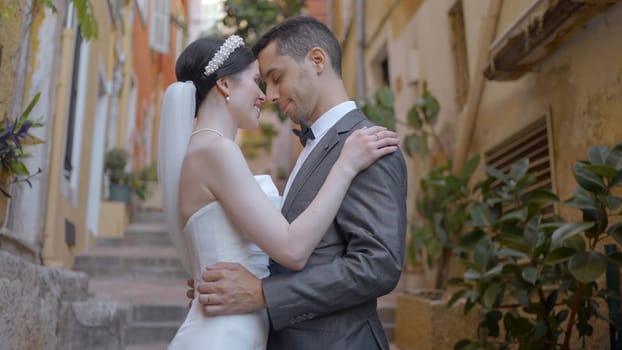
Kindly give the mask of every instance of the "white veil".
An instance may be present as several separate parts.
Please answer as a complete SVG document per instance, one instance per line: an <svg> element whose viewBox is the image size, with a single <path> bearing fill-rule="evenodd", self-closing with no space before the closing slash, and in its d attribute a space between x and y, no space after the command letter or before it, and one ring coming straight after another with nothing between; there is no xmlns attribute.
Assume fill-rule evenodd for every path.
<svg viewBox="0 0 622 350"><path fill-rule="evenodd" d="M161 109L158 144L158 177L162 194L164 215L167 223L169 234L186 271L192 276L192 272L187 248L182 239L181 233L183 229L180 222L179 199L180 178L182 165L192 131L195 107L195 85L190 81L173 83L167 89L164 95Z"/></svg>

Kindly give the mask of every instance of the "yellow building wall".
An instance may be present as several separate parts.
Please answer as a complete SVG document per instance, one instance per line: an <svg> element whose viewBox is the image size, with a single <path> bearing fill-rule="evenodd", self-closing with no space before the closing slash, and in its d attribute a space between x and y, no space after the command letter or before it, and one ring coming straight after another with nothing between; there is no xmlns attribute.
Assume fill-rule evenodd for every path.
<svg viewBox="0 0 622 350"><path fill-rule="evenodd" d="M11 106L11 100L13 92L13 82L14 78L13 69L12 58L17 50L22 34L22 29L24 16L18 15L20 10L20 0L0 0L0 78L0 121L3 121L6 115L10 112ZM0 227L2 227L6 221L8 205L9 199L0 193Z"/></svg>
<svg viewBox="0 0 622 350"><path fill-rule="evenodd" d="M622 62L622 41L611 39L619 36L622 31L622 4L618 4L605 13L596 16L587 23L584 29L572 36L539 67L535 73L528 74L513 82L487 82L476 123L471 153L484 152L543 115L551 115L555 174L554 178L561 198L569 198L576 184L572 174L572 165L575 160L586 158L588 148L593 145L602 144L611 146L622 140ZM576 215L576 211L563 208L562 213ZM504 15L503 21L513 20L511 16ZM499 23L503 27L507 23Z"/></svg>
<svg viewBox="0 0 622 350"><path fill-rule="evenodd" d="M576 185L572 172L573 161L586 158L588 147L599 144L614 145L622 140L622 40L617 40L622 32L622 2L610 7L606 13L595 16L580 30L571 36L533 72L516 81L502 82L486 81L475 123L472 127L474 132L469 154L484 153L543 115L550 115L554 161L553 165L556 190L562 199L568 199ZM453 55L450 42L451 34L448 13L456 0L396 1L389 2L366 1L365 71L367 78L367 96L371 96L377 87L374 83L375 58L385 47L388 52L392 90L395 94L395 112L398 119L404 122L407 112L421 92L422 85L412 86L406 84L410 64L417 64L420 82L426 81L429 89L439 99L441 107L437 131L449 146L450 154L455 150L458 131L460 110L455 103L455 85ZM488 20L490 0L473 1L463 0L463 5L468 65L471 80L482 71L476 66L479 55L480 39L484 21ZM356 96L356 36L354 31L346 35L339 31L349 26L341 21L346 16L334 14L332 25L338 37L348 39L342 42L344 53L344 82L351 96ZM495 36L501 35L532 4L532 0L503 1ZM410 180L408 203L410 213L414 213L414 198L417 191L419 177L429 166L424 158L407 159ZM568 219L579 219L578 211L561 206L560 213ZM409 49L416 49L416 62L410 61L408 54ZM407 129L398 124L398 132L403 135L407 134ZM340 1L335 1L332 8L341 10ZM599 326L597 332L603 332L607 328Z"/></svg>
<svg viewBox="0 0 622 350"><path fill-rule="evenodd" d="M98 36L90 41L88 72L88 84L85 103L83 131L84 135L82 144L76 147L82 147L77 202L75 207L62 192L60 186L61 182L67 115L67 99L69 84L71 77L71 64L75 39L75 31L67 29L63 35L62 48L62 60L58 83L56 110L54 112L54 123L50 156L50 173L48 207L45 227L43 257L45 264L67 268L73 267L75 254L89 249L94 243L94 234L86 229L86 213L91 162L91 141L93 133L97 102L103 73L104 84L110 84L114 67L118 59L114 52L116 43L120 35L131 36L128 28L124 34L114 26L109 17L106 2L92 2L98 26ZM65 242L65 219L75 224L76 245L70 249ZM120 97L118 112L122 113L127 109L124 105L127 101L128 88L124 88ZM101 211L106 215L111 212L116 219L116 210L109 211L104 205ZM118 219L126 225L127 217L123 216ZM119 121L124 129L126 123ZM126 44L121 47L130 47Z"/></svg>

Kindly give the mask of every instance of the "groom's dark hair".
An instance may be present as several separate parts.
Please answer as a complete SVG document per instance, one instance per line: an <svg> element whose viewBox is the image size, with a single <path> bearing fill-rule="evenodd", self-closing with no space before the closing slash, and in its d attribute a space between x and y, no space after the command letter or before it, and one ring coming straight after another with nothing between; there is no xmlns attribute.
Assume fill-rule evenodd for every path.
<svg viewBox="0 0 622 350"><path fill-rule="evenodd" d="M275 42L279 54L289 56L301 62L304 58L313 47L319 47L326 51L330 59L332 68L338 77L341 78L341 65L342 55L341 48L337 39L331 30L324 24L313 17L305 16L298 16L287 19L275 26L266 33L261 36L252 48L253 52L256 56L271 43Z"/></svg>

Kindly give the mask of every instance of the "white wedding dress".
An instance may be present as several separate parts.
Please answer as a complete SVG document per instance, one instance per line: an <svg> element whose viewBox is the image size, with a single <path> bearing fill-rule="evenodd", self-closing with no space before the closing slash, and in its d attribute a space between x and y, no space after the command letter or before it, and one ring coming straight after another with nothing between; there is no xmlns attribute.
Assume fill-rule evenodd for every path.
<svg viewBox="0 0 622 350"><path fill-rule="evenodd" d="M220 262L238 262L260 279L269 275L268 264L268 256L252 242L234 229L218 202L212 202L195 212L187 221L182 238L187 252L191 270L195 281L201 280L201 273L208 266ZM184 322L178 330L168 349L173 350L211 349L218 350L265 350L269 325L265 311L250 314L219 316L208 316L204 314L201 305L195 297ZM254 176L262 189L277 208L281 199L277 190L269 175Z"/></svg>

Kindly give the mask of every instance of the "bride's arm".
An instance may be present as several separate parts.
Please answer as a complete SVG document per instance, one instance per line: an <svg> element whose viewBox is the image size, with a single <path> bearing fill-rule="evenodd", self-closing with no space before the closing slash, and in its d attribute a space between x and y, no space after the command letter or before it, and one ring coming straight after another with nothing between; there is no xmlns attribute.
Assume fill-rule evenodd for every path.
<svg viewBox="0 0 622 350"><path fill-rule="evenodd" d="M271 257L282 265L293 270L301 270L305 265L311 253L321 239L337 212L352 180L360 171L366 168L381 156L394 152L397 148L398 140L395 133L376 127L358 130L348 138L339 158L332 168L323 186L307 209L295 220L290 224L267 198L253 177L239 147L230 140L220 139L216 146L196 154L190 170L196 174L201 174L199 188L206 188L213 193L236 228L244 233Z"/></svg>

